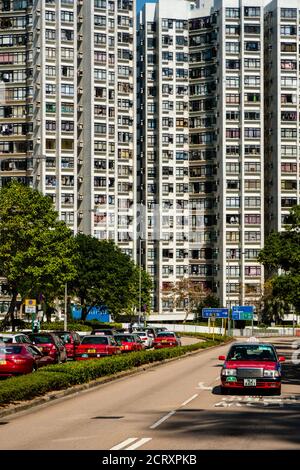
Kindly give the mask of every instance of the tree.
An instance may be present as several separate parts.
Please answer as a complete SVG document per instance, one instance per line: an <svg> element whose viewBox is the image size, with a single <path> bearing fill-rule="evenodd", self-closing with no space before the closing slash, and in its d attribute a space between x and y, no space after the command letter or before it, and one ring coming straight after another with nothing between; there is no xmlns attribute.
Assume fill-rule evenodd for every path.
<svg viewBox="0 0 300 470"><path fill-rule="evenodd" d="M118 246L113 241L99 240L91 236L80 234L76 237L79 252L79 256L77 264L77 276L73 283L69 286L69 290L80 299L80 303L82 307L82 320L85 320L90 310L94 306L99 305L106 306L109 312L115 319L121 314L132 310L133 307L138 305L139 281L139 269L134 263L128 255L124 254ZM148 302L150 293L149 281L149 277L146 273L142 272L142 302Z"/></svg>
<svg viewBox="0 0 300 470"><path fill-rule="evenodd" d="M6 288L11 297L9 309L5 321L10 320L14 329L14 312L19 294L23 300L25 297L38 298L42 293L45 298L52 298L63 293L65 283L71 281L76 275L75 263L76 259L76 244L71 231L64 223L58 220L58 214L53 208L50 198L31 188L18 183L14 182L8 186L2 188L0 192L0 274L6 278Z"/></svg>
<svg viewBox="0 0 300 470"><path fill-rule="evenodd" d="M266 267L267 275L270 279L272 287L272 295L292 305L298 310L300 310L300 206L295 206L290 212L288 219L289 226L285 232L274 232L270 234L266 241L265 247L261 251L259 255L259 261ZM281 271L278 276L279 269Z"/></svg>
<svg viewBox="0 0 300 470"><path fill-rule="evenodd" d="M270 324L271 322L280 323L284 318L284 316L290 312L290 307L289 303L285 300L278 297L274 295L273 289L273 285L272 280L266 282L264 288L264 294L262 298L262 302L263 306L261 312L261 322L265 324Z"/></svg>
<svg viewBox="0 0 300 470"><path fill-rule="evenodd" d="M209 291L204 289L201 283L198 283L187 278L183 278L173 283L168 283L162 288L163 299L171 300L175 308L183 307L185 312L185 316L183 322L185 322L190 314L195 312L198 305L204 298L208 295Z"/></svg>
<svg viewBox="0 0 300 470"><path fill-rule="evenodd" d="M208 293L199 303L197 306L197 315L198 319L202 318L202 309L205 308L219 308L220 306L220 301L218 297L212 293Z"/></svg>

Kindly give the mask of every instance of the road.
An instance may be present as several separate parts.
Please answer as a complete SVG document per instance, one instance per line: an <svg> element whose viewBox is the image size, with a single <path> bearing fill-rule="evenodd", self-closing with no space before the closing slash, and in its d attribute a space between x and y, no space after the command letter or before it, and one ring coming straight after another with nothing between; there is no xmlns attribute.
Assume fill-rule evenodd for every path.
<svg viewBox="0 0 300 470"><path fill-rule="evenodd" d="M220 395L219 382L220 365L217 355L226 353L228 345L213 349L141 372L136 375L120 379L85 392L77 396L45 406L17 417L8 417L0 420L0 449L39 450L94 450L101 449L140 450L261 449L300 449L300 366L292 363L291 358L294 351L291 347L292 339L278 339L272 341L278 349L279 354L288 357L284 367L283 389L281 397L270 396Z"/></svg>

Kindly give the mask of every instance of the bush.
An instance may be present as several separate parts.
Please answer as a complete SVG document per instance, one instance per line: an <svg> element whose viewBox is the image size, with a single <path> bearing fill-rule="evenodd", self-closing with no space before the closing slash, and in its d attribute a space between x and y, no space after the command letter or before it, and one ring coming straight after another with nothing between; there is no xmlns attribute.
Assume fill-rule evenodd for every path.
<svg viewBox="0 0 300 470"><path fill-rule="evenodd" d="M170 358L182 356L188 352L194 351L218 344L222 341L228 342L229 338L219 336L215 334L215 341L211 340L212 335L200 335L194 334L193 336L204 338L205 337L207 341L185 346L155 350L141 351L98 359L60 364L47 366L32 374L8 379L5 381L0 382L0 405L11 403L16 401L27 400L54 390L60 390L75 385L89 382L98 378L108 376L146 364L162 361Z"/></svg>
<svg viewBox="0 0 300 470"><path fill-rule="evenodd" d="M83 331L90 331L94 328L105 328L109 327L110 328L114 327L117 328L121 328L123 325L115 323L108 324L110 323L102 323L98 321L94 320L92 321L78 321L68 322L67 326L68 330ZM47 322L41 323L41 330L64 330L64 324L63 320L58 322Z"/></svg>

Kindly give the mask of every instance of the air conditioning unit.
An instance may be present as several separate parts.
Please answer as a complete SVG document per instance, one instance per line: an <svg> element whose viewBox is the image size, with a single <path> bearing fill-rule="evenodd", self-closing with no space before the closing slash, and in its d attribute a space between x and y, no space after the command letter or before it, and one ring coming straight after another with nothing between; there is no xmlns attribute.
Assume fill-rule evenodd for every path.
<svg viewBox="0 0 300 470"><path fill-rule="evenodd" d="M83 194L79 194L78 196L78 200L82 201L83 199Z"/></svg>
<svg viewBox="0 0 300 470"><path fill-rule="evenodd" d="M83 177L78 177L78 181L79 183L83 183Z"/></svg>
<svg viewBox="0 0 300 470"><path fill-rule="evenodd" d="M83 217L83 213L81 210L78 214L78 218L82 219Z"/></svg>

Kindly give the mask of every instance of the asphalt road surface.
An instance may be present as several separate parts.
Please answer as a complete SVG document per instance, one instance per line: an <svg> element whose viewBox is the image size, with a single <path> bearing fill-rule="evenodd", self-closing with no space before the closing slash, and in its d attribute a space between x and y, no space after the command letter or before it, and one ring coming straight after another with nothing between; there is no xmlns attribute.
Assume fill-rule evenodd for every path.
<svg viewBox="0 0 300 470"><path fill-rule="evenodd" d="M292 349L292 339L272 339L280 355L286 355L287 361L283 367L283 380L282 395L278 397L269 395L261 396L234 395L222 396L219 389L220 362L217 355L225 354L230 346L224 346L181 359L101 386L95 389L84 392L77 396L44 406L17 417L9 417L0 419L0 449L42 450L113 450L148 450L253 449L300 449L300 366L292 362L292 355L300 357L300 350Z"/></svg>

